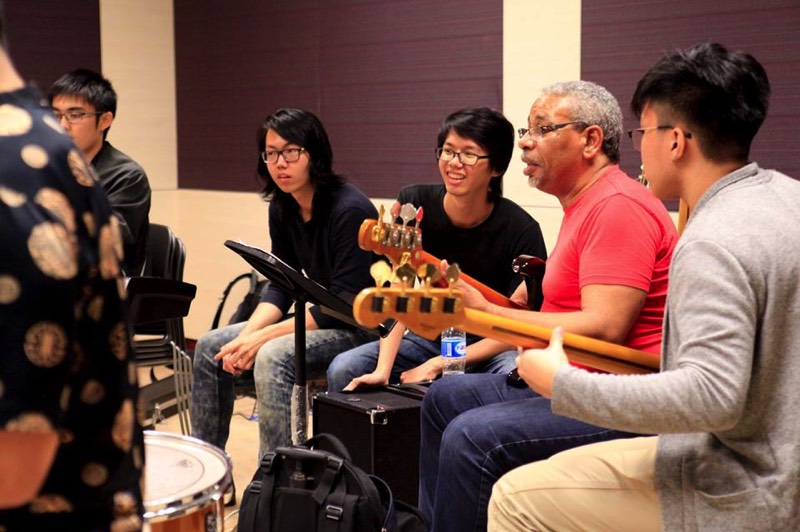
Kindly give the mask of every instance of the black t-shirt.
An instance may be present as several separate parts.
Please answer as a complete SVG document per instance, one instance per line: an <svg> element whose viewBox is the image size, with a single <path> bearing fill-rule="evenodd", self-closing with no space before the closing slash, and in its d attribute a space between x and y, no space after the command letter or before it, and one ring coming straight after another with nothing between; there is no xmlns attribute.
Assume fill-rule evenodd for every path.
<svg viewBox="0 0 800 532"><path fill-rule="evenodd" d="M524 209L506 198L501 198L495 205L489 217L480 224L471 228L461 228L454 225L445 213L444 206L445 186L440 185L412 185L403 188L398 197L400 204L410 203L416 207L423 206L424 214L421 225L423 249L437 258L458 264L462 271L504 295L510 296L522 280L522 276L513 272L511 268L512 261L521 254L533 255L545 260L548 255L539 225ZM542 299L540 282L533 306L538 309Z"/></svg>

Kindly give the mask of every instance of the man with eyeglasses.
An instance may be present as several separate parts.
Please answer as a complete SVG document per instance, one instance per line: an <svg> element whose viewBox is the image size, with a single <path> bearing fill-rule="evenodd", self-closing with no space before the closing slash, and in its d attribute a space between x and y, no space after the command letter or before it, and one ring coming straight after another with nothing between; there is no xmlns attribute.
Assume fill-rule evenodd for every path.
<svg viewBox="0 0 800 532"><path fill-rule="evenodd" d="M490 530L634 530L800 530L800 425L796 411L800 398L800 230L800 182L776 171L763 169L748 159L751 144L766 116L771 87L764 67L749 53L729 51L719 44L707 43L667 54L640 79L630 105L642 126L634 131L654 194L663 198L682 198L691 214L675 251L665 321L661 372L657 375L624 377L592 375L566 364L560 334L555 331L548 350L529 350L520 356L519 369L526 382L552 401L552 409L559 414L619 430L636 430L659 435L581 447L512 471L496 483L490 508Z"/></svg>
<svg viewBox="0 0 800 532"><path fill-rule="evenodd" d="M91 163L108 197L118 221L124 244L124 271L127 276L141 275L145 261L149 228L149 214L151 203L151 190L147 176L142 167L131 158L111 145L106 139L115 117L117 105L117 95L110 82L100 74L86 69L78 69L59 78L50 89L49 100L54 113L62 126Z"/></svg>
<svg viewBox="0 0 800 532"><path fill-rule="evenodd" d="M467 108L449 115L441 124L436 153L442 184L412 185L399 192L398 201L423 208L424 215L420 223L425 250L437 257L458 263L465 273L523 305L537 308L541 303L541 284L537 282L530 294L520 275L511 269L512 260L523 254L546 258L545 244L538 223L518 205L502 196L502 179L512 156L514 132L512 124L498 111L486 108ZM328 368L328 386L331 391L351 390L361 386L372 386L395 382L416 382L432 380L441 375L444 363L439 340L430 341L410 332L403 335L405 327L396 326L387 338L361 346L337 356ZM514 355L499 356L503 350L482 350L477 336L467 335L467 372L506 373L513 368Z"/></svg>
<svg viewBox="0 0 800 532"><path fill-rule="evenodd" d="M565 212L555 247L549 256L543 282L544 300L539 312L499 307L486 301L474 288L463 285L466 306L548 327L562 326L571 332L659 354L669 267L677 235L676 227L661 201L619 169L619 147L622 135L622 114L617 101L607 90L591 82L577 81L546 86L530 110L527 128L519 130L524 172L530 185L557 198ZM507 381L504 375L463 376L457 379L443 379L433 384L424 398L421 415L420 507L436 531L485 530L488 503L493 483L511 469L581 444L634 436L635 428L622 431L611 430L552 414L549 401L518 381ZM500 350L513 348L486 339Z"/></svg>

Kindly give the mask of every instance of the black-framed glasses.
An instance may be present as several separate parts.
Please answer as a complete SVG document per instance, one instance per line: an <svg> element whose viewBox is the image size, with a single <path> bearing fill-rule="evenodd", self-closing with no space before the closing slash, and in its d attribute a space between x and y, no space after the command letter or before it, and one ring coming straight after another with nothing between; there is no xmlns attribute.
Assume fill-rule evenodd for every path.
<svg viewBox="0 0 800 532"><path fill-rule="evenodd" d="M283 158L286 163L290 163L298 161L301 155L306 150L303 148L287 148L287 149L276 151L268 150L261 153L262 160L267 164L273 164L277 163L279 156Z"/></svg>
<svg viewBox="0 0 800 532"><path fill-rule="evenodd" d="M587 122L578 120L548 125L539 125L528 128L519 128L517 131L520 139L524 138L528 135L535 139L539 139L548 134L568 126L578 124L582 125L584 129L589 125Z"/></svg>
<svg viewBox="0 0 800 532"><path fill-rule="evenodd" d="M482 159L487 159L491 157L487 155L481 155L465 152L457 152L454 150L447 148L436 148L436 155L437 159L444 162L448 162L452 160L457 156L460 163L466 166L474 166Z"/></svg>
<svg viewBox="0 0 800 532"><path fill-rule="evenodd" d="M53 112L59 122L63 117L67 122L71 124L77 123L88 116L97 116L105 113L103 112L72 111L61 112L53 110Z"/></svg>
<svg viewBox="0 0 800 532"><path fill-rule="evenodd" d="M661 125L657 126L653 126L640 128L636 128L628 130L627 133L630 139L632 146L635 151L640 152L641 148L642 140L646 132L657 130L665 130L672 129L676 126L668 125ZM692 138L691 132L683 132L684 137L688 139Z"/></svg>

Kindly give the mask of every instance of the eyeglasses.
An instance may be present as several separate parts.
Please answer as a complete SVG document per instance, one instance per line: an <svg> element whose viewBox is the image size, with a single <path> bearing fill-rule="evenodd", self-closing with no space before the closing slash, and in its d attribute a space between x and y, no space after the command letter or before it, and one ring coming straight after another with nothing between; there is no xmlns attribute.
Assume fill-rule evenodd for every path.
<svg viewBox="0 0 800 532"><path fill-rule="evenodd" d="M302 153L306 151L304 148L289 148L279 151L265 151L261 153L262 160L267 164L276 164L280 155L283 158L286 163L290 163L298 161Z"/></svg>
<svg viewBox="0 0 800 532"><path fill-rule="evenodd" d="M487 159L491 157L487 155L479 155L471 153L461 152L457 152L448 148L436 148L436 155L437 159L444 162L448 162L452 160L457 156L460 163L466 166L474 166L482 159Z"/></svg>
<svg viewBox="0 0 800 532"><path fill-rule="evenodd" d="M97 112L75 111L60 112L53 110L54 114L59 122L63 118L65 118L67 122L71 124L76 123L88 116L97 116L105 113L103 112Z"/></svg>
<svg viewBox="0 0 800 532"><path fill-rule="evenodd" d="M627 133L631 141L632 146L635 151L640 152L643 137L646 132L656 130L665 130L672 129L676 126L668 125L661 125L659 126L653 126L628 130ZM684 137L688 139L692 138L691 132L683 132Z"/></svg>
<svg viewBox="0 0 800 532"><path fill-rule="evenodd" d="M533 126L530 128L521 128L517 130L520 139L523 139L526 135L530 135L533 139L540 139L545 135L570 125L581 124L584 129L590 125L583 121L570 121L567 122L549 125L543 125Z"/></svg>

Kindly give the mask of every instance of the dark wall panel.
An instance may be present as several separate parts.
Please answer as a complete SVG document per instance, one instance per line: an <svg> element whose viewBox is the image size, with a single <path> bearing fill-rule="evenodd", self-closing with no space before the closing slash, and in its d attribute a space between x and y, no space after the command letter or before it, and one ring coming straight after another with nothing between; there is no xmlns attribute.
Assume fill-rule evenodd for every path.
<svg viewBox="0 0 800 532"><path fill-rule="evenodd" d="M179 187L255 191L259 186L253 177L256 159L255 132L265 116L281 106L303 107L318 114L327 128L334 149L335 167L372 197L394 197L403 184L439 181L433 153L439 123L447 114L465 106L484 105L502 109L502 0L465 0L430 3L426 0L355 0L243 2L223 3L210 0L175 0L178 111Z"/></svg>
<svg viewBox="0 0 800 532"><path fill-rule="evenodd" d="M620 101L628 128L639 127L629 108L635 85L644 73L667 51L707 41L716 41L731 49L743 50L752 54L765 66L772 85L772 94L768 116L753 144L750 158L766 168L774 168L795 178L800 178L800 165L794 140L800 120L800 71L800 2L796 0L765 0L755 3L749 0L729 0L725 2L697 2L693 0L676 0L668 4L661 1L597 0L582 0L582 78L596 82L607 87ZM622 158L623 168L634 176L639 174L640 157L624 140Z"/></svg>
<svg viewBox="0 0 800 532"><path fill-rule="evenodd" d="M54 81L63 74L77 68L88 68L98 72L101 68L99 0L47 0L25 1L4 1L9 49L15 64L24 79L34 81L45 94Z"/></svg>

